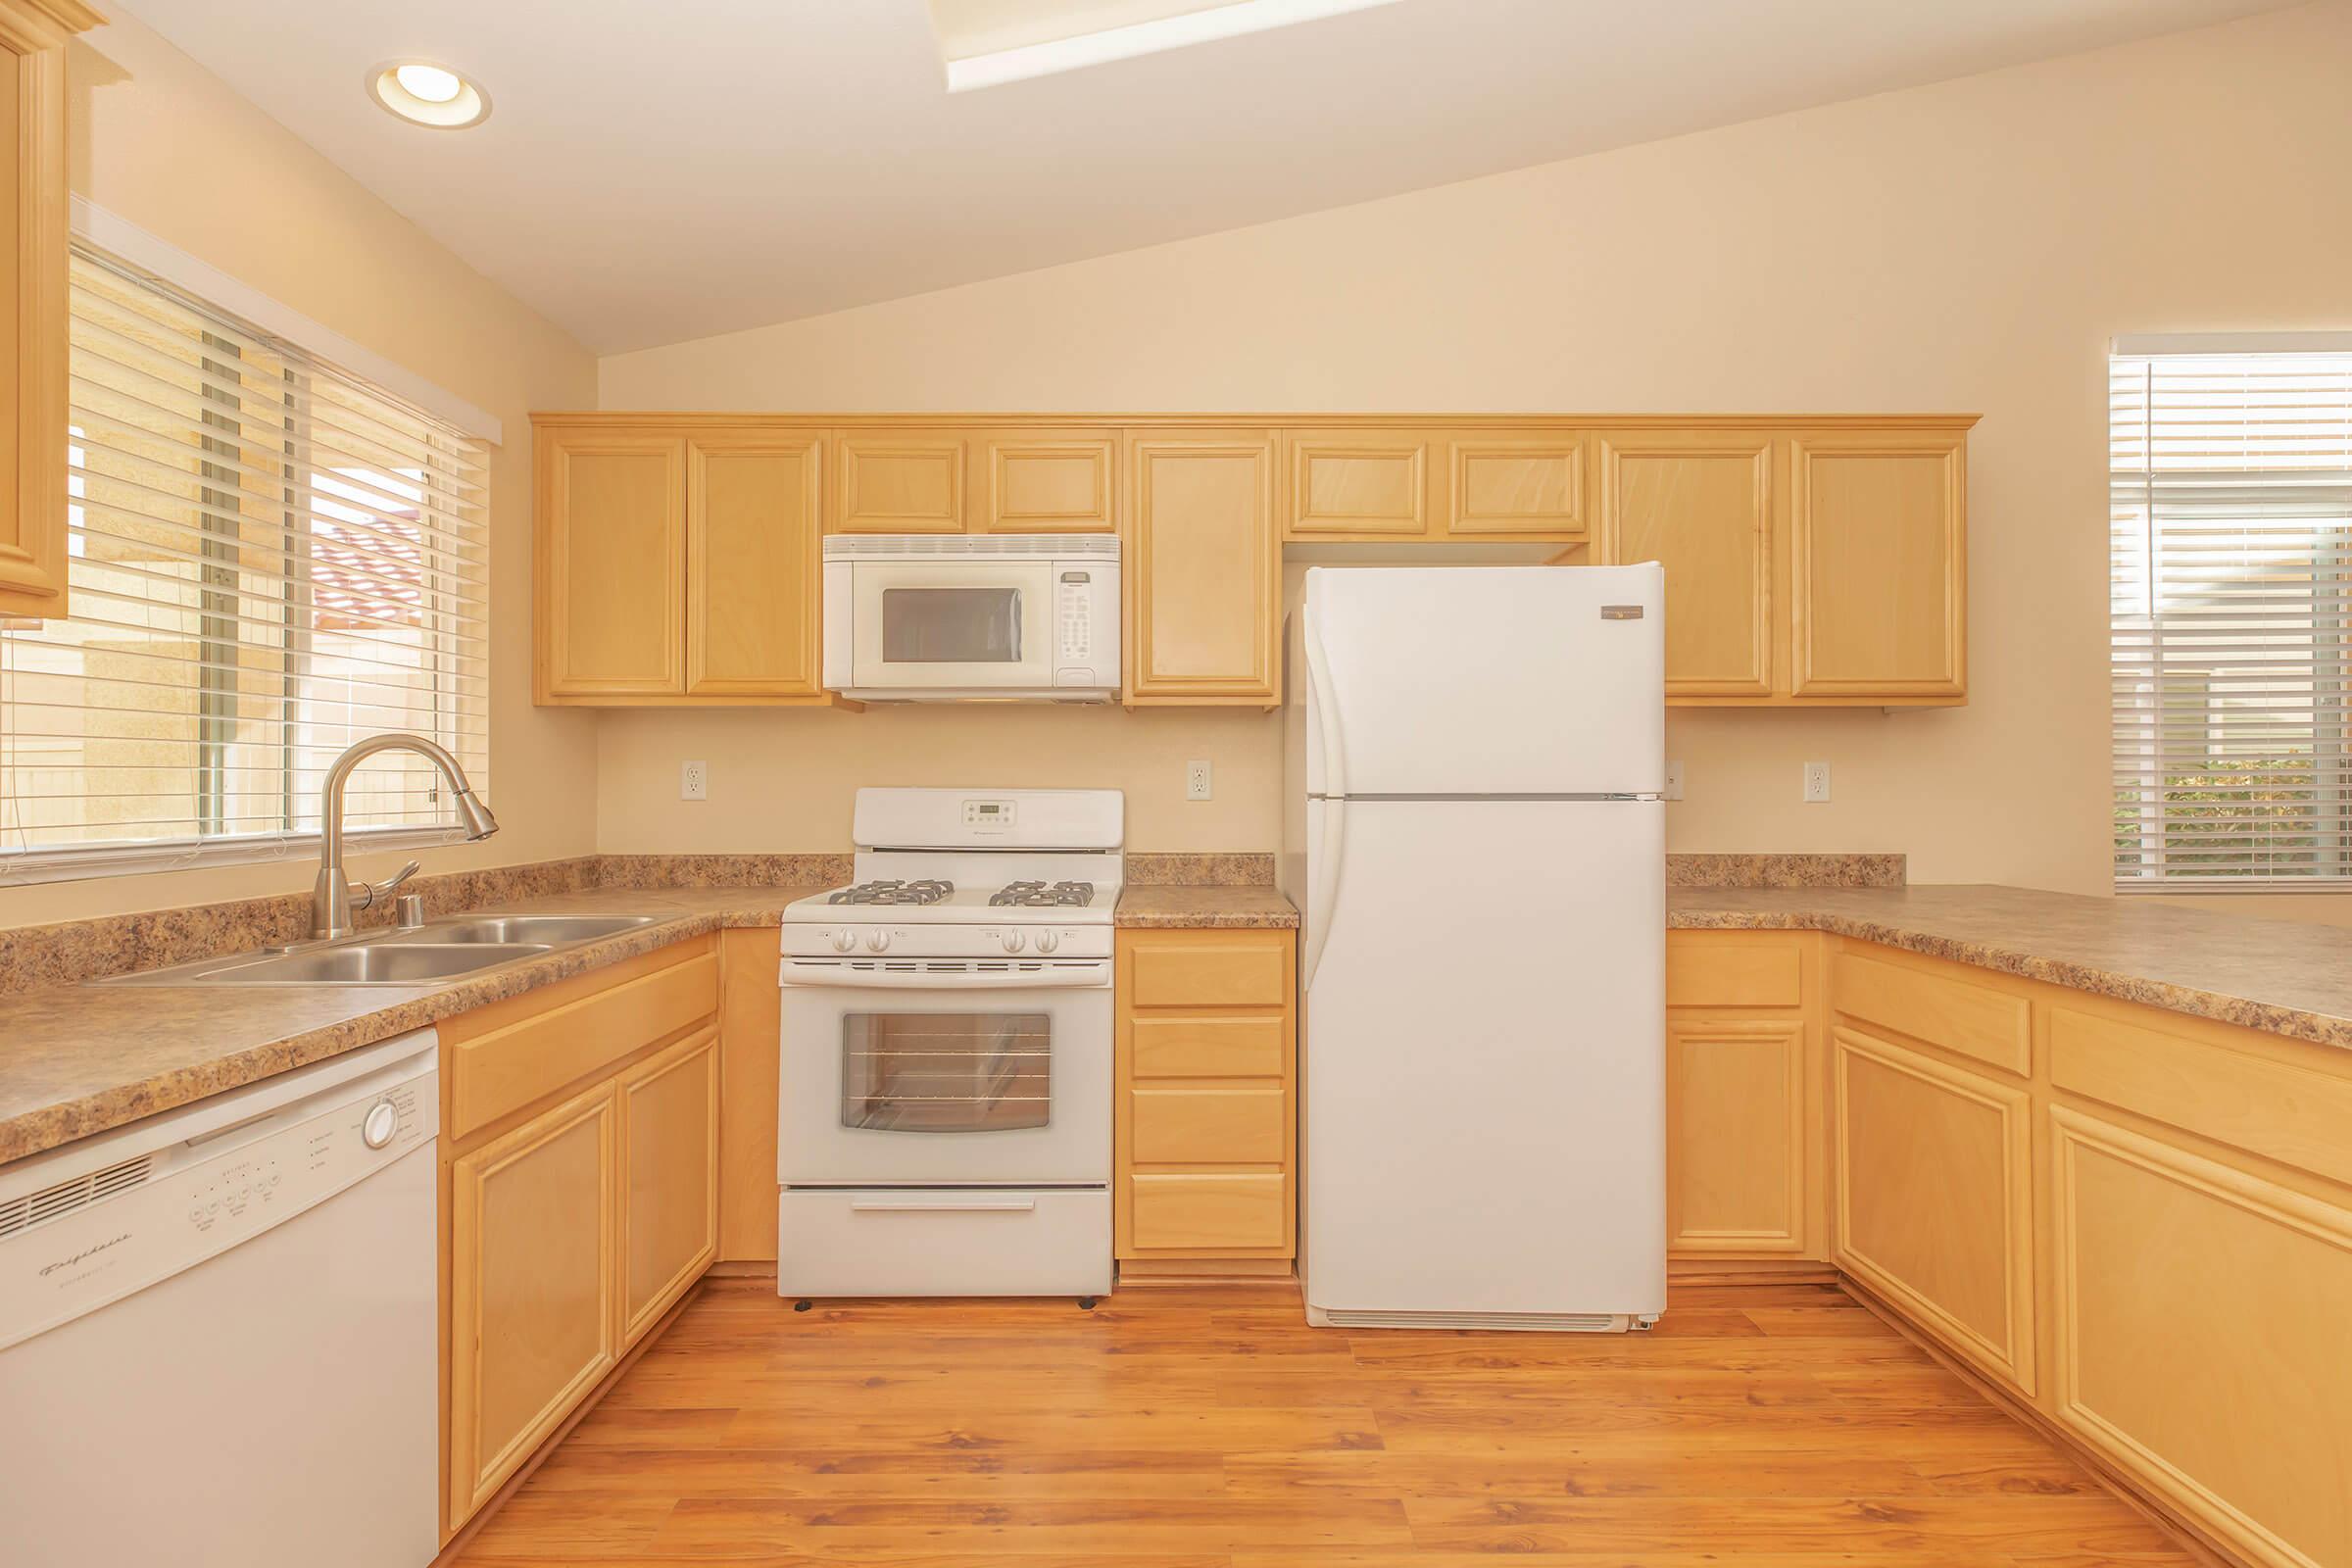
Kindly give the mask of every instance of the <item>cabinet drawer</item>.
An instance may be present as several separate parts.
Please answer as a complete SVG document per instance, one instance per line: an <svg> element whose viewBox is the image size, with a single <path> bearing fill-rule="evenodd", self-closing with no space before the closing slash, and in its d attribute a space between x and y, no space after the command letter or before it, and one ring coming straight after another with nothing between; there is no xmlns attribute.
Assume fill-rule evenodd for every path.
<svg viewBox="0 0 2352 1568"><path fill-rule="evenodd" d="M448 1137L457 1140L559 1089L607 1068L631 1053L712 1014L717 1004L717 961L706 943L696 956L603 984L604 977L592 975L582 992L445 1047L444 1064L449 1080ZM444 1038L465 1028L444 1026Z"/></svg>
<svg viewBox="0 0 2352 1568"><path fill-rule="evenodd" d="M1795 1007L1802 1004L1802 939L1778 933L1695 938L1687 933L1669 935L1666 968L1666 1003L1669 1007Z"/></svg>
<svg viewBox="0 0 2352 1568"><path fill-rule="evenodd" d="M1278 1077L1285 1071L1283 1019L1278 1016L1176 1016L1139 1017L1132 1021L1132 1075L1138 1079L1199 1077Z"/></svg>
<svg viewBox="0 0 2352 1568"><path fill-rule="evenodd" d="M2058 1087L2346 1184L2352 1184L2352 1079L2059 1005L2050 1011L2050 1079Z"/></svg>
<svg viewBox="0 0 2352 1568"><path fill-rule="evenodd" d="M1246 1089L1141 1088L1132 1092L1131 1153L1135 1162L1193 1164L1280 1164L1284 1157L1285 1094L1279 1086Z"/></svg>
<svg viewBox="0 0 2352 1568"><path fill-rule="evenodd" d="M1833 1001L1838 1011L2023 1076L2031 1071L2030 1006L2027 999L1951 976L1846 953L1838 961Z"/></svg>
<svg viewBox="0 0 2352 1568"><path fill-rule="evenodd" d="M1136 1174L1131 1184L1129 1241L1134 1250L1228 1250L1284 1248L1288 1245L1288 1185L1283 1174Z"/></svg>
<svg viewBox="0 0 2352 1568"><path fill-rule="evenodd" d="M1184 941L1165 936L1137 939L1130 948L1129 998L1133 1007L1189 1006L1283 1005L1289 1002L1290 978L1283 933L1186 933Z"/></svg>

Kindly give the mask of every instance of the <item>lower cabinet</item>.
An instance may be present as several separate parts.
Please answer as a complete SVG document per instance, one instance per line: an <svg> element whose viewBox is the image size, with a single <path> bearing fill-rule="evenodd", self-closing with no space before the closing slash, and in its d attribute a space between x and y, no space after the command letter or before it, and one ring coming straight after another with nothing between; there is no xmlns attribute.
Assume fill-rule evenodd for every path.
<svg viewBox="0 0 2352 1568"><path fill-rule="evenodd" d="M619 1278L616 1257L617 1106L609 1083L557 1105L452 1162L450 1195L451 1275L450 1459L452 1524L473 1513L615 1364L620 1352Z"/></svg>
<svg viewBox="0 0 2352 1568"><path fill-rule="evenodd" d="M1113 1250L1125 1273L1287 1270L1294 1251L1296 1116L1294 987L1295 934L1284 930L1153 930L1118 932Z"/></svg>
<svg viewBox="0 0 2352 1568"><path fill-rule="evenodd" d="M2031 1395L2034 1386L2031 1102L2025 1086L2000 1082L1900 1044L1844 1026L1831 1031L1835 1154L1835 1258L1840 1267L1996 1377Z"/></svg>
<svg viewBox="0 0 2352 1568"><path fill-rule="evenodd" d="M454 1533L501 1489L715 1259L718 1226L719 1069L716 964L705 938L528 993L443 1023L447 1397L445 1536Z"/></svg>

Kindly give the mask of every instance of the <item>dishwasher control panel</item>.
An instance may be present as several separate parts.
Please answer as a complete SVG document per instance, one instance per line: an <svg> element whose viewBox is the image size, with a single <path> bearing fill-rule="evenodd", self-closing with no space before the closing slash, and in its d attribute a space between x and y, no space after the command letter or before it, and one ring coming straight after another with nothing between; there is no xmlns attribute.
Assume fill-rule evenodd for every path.
<svg viewBox="0 0 2352 1568"><path fill-rule="evenodd" d="M152 1139L136 1153L117 1144L94 1160L72 1162L49 1184L0 1194L0 1350L164 1280L279 1225L431 1142L438 1134L438 1073L428 1065L421 1073L385 1070L158 1147Z"/></svg>

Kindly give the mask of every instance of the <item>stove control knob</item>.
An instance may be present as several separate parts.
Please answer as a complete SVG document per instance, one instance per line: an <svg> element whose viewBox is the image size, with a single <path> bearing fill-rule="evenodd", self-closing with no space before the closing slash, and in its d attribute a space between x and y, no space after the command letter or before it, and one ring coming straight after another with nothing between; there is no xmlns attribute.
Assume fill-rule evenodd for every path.
<svg viewBox="0 0 2352 1568"><path fill-rule="evenodd" d="M1059 934L1051 929L1041 930L1036 939L1036 949L1041 954L1051 954L1057 948L1059 941Z"/></svg>
<svg viewBox="0 0 2352 1568"><path fill-rule="evenodd" d="M851 952L856 947L857 937L853 931L842 930L829 933L829 944L838 952L845 953Z"/></svg>
<svg viewBox="0 0 2352 1568"><path fill-rule="evenodd" d="M1002 944L1004 952L1010 954L1020 952L1025 944L1025 933L1017 928L1002 932Z"/></svg>
<svg viewBox="0 0 2352 1568"><path fill-rule="evenodd" d="M865 939L865 945L872 952L879 953L888 949L891 935L886 931L877 929L868 933Z"/></svg>

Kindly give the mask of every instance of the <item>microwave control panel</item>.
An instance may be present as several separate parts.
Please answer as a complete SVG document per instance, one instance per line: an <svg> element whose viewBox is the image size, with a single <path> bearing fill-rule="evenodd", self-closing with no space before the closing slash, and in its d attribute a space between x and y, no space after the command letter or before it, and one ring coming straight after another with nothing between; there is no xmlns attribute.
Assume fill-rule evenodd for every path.
<svg viewBox="0 0 2352 1568"><path fill-rule="evenodd" d="M1092 592L1093 573L1087 570L1072 568L1058 571L1056 588L1059 659L1064 662L1086 660L1091 653Z"/></svg>

